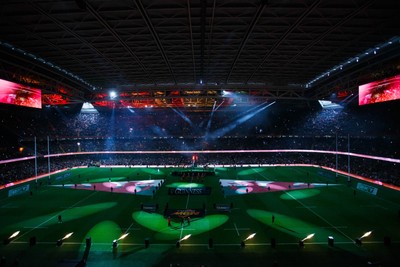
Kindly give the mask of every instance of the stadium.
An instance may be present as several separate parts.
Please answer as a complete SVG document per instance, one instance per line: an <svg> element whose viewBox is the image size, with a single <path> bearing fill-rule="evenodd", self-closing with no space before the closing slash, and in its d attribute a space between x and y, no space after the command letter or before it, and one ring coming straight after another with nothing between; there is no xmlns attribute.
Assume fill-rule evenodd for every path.
<svg viewBox="0 0 400 267"><path fill-rule="evenodd" d="M397 266L400 261L400 126L398 116L400 112L400 2L391 0L365 1L190 0L184 1L139 0L125 1L74 0L58 1L41 0L13 1L5 0L0 3L0 140L0 266L155 266L178 267L253 266L289 267L332 266Z"/></svg>

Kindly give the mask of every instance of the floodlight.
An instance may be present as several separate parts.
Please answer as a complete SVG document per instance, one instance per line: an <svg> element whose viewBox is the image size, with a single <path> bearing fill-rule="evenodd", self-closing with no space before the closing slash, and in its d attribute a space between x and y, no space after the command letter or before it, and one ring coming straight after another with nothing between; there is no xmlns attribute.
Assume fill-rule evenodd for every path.
<svg viewBox="0 0 400 267"><path fill-rule="evenodd" d="M120 238L117 239L119 240L123 239L129 235L129 233L127 233L123 234Z"/></svg>
<svg viewBox="0 0 400 267"><path fill-rule="evenodd" d="M314 232L313 234L310 234L301 241L304 241L313 237L314 236Z"/></svg>
<svg viewBox="0 0 400 267"><path fill-rule="evenodd" d="M63 240L68 238L74 233L72 232L67 234L61 239Z"/></svg>
<svg viewBox="0 0 400 267"><path fill-rule="evenodd" d="M180 247L180 243L185 240L189 238L190 238L191 234L189 234L185 236L176 242L176 247L179 248Z"/></svg>
<svg viewBox="0 0 400 267"><path fill-rule="evenodd" d="M328 236L328 245L330 246L334 246L334 238L332 236Z"/></svg>
<svg viewBox="0 0 400 267"><path fill-rule="evenodd" d="M363 237L368 237L372 232L373 231L368 231L370 232L367 232L360 237L360 239L365 238Z"/></svg>
<svg viewBox="0 0 400 267"><path fill-rule="evenodd" d="M115 99L117 95L118 94L114 91L111 91L109 94L110 99Z"/></svg>
<svg viewBox="0 0 400 267"><path fill-rule="evenodd" d="M306 237L301 240L299 240L299 245L301 248L304 247L304 241L310 239L314 236L314 232L313 234L310 234L306 236Z"/></svg>
<svg viewBox="0 0 400 267"><path fill-rule="evenodd" d="M208 246L209 248L213 248L213 239L211 238L209 238L208 242Z"/></svg>
<svg viewBox="0 0 400 267"><path fill-rule="evenodd" d="M180 242L187 239L192 235L190 234L189 234L185 236L181 239L178 241Z"/></svg>
<svg viewBox="0 0 400 267"><path fill-rule="evenodd" d="M35 245L36 245L37 241L37 240L36 236L32 236L31 238L30 236L29 242L29 246L31 246L31 247Z"/></svg>
<svg viewBox="0 0 400 267"><path fill-rule="evenodd" d="M271 238L271 242L269 243L271 243L271 247L274 248L276 248L276 239L275 238Z"/></svg>
<svg viewBox="0 0 400 267"><path fill-rule="evenodd" d="M11 239L17 236L20 232L21 231L17 231L13 233L9 238L10 239Z"/></svg>
<svg viewBox="0 0 400 267"><path fill-rule="evenodd" d="M371 235L372 231L369 231L365 233L360 237L355 239L355 243L360 246L362 245L362 241L361 241L362 239Z"/></svg>
<svg viewBox="0 0 400 267"><path fill-rule="evenodd" d="M86 240L86 247L89 248L91 247L91 237L87 237Z"/></svg>
<svg viewBox="0 0 400 267"><path fill-rule="evenodd" d="M255 233L254 233L250 235L243 241L246 241L250 239L255 238L253 237L257 234Z"/></svg>

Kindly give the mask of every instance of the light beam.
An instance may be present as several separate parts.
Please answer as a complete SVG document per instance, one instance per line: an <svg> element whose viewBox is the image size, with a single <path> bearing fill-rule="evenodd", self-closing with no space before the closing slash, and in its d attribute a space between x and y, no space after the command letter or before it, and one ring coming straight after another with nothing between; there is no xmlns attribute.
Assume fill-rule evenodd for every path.
<svg viewBox="0 0 400 267"><path fill-rule="evenodd" d="M69 238L71 235L72 237L73 232L67 234L61 239L63 240Z"/></svg>
<svg viewBox="0 0 400 267"><path fill-rule="evenodd" d="M11 239L17 236L20 232L21 231L17 231L13 233L9 238L10 239Z"/></svg>
<svg viewBox="0 0 400 267"><path fill-rule="evenodd" d="M185 236L181 239L178 241L180 242L187 239L192 235L190 234L189 234Z"/></svg>
<svg viewBox="0 0 400 267"><path fill-rule="evenodd" d="M372 232L373 231L368 231L370 232L367 232L360 237L359 239L361 239L365 237L368 237Z"/></svg>
<svg viewBox="0 0 400 267"><path fill-rule="evenodd" d="M301 241L304 241L308 239L311 239L314 235L314 233L312 234L310 234Z"/></svg>
<svg viewBox="0 0 400 267"><path fill-rule="evenodd" d="M119 240L123 239L129 235L129 233L126 233L122 235L118 240Z"/></svg>
<svg viewBox="0 0 400 267"><path fill-rule="evenodd" d="M243 241L246 241L250 239L255 238L253 237L257 234L255 233L254 233L250 235Z"/></svg>

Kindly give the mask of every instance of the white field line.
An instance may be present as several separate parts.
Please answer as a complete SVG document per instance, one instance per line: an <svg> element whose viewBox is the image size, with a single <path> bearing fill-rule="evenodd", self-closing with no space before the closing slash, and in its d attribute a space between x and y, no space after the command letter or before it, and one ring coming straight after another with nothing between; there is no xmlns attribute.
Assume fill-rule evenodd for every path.
<svg viewBox="0 0 400 267"><path fill-rule="evenodd" d="M41 223L35 227L31 229L31 230L24 233L15 238L15 240L11 241L13 243L18 239L26 235L34 230L39 228L44 224L52 220L55 220L56 216L58 216L59 215L54 215L47 220ZM86 200L95 194L97 193L95 192L93 192L93 193L82 199L64 210L65 211L69 209L74 207L80 203ZM59 213L62 214L62 212Z"/></svg>

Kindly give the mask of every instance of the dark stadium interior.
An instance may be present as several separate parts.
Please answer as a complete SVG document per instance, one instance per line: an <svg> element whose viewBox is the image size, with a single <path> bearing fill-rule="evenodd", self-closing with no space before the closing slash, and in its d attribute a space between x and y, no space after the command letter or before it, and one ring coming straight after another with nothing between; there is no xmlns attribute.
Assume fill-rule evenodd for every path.
<svg viewBox="0 0 400 267"><path fill-rule="evenodd" d="M6 93L1 88L1 80L18 84L30 92L30 88L41 90L40 108L36 108L0 103L0 184L0 188L18 181L59 170L92 164L129 166L134 165L189 165L193 163L192 154L183 151L200 151L196 163L200 165L287 164L308 164L328 167L385 183L400 188L400 99L359 106L359 86L395 77L400 80L400 0L332 0L327 1L235 0L135 0L112 1L90 0L2 0L0 4L0 101ZM125 153L140 151L182 151L182 153ZM322 107L318 100L328 101L336 107ZM58 157L46 158L47 154L66 154ZM238 153L234 150L255 150L250 153ZM314 153L312 150L344 153ZM394 90L400 95L400 81ZM21 99L28 102L28 95L22 94ZM299 150L287 153L275 150ZM233 152L206 153L228 150Z"/></svg>

